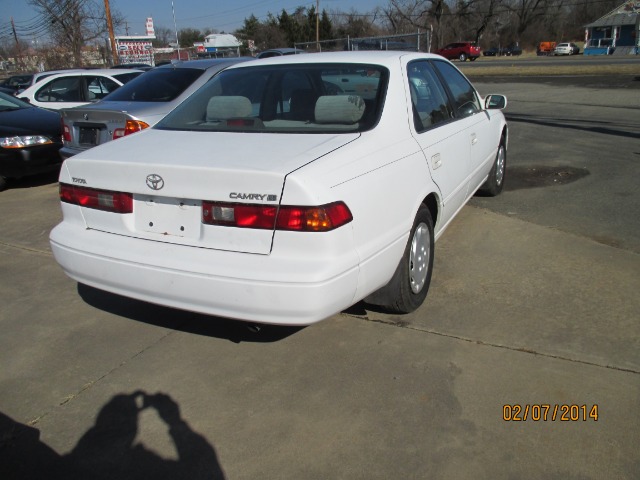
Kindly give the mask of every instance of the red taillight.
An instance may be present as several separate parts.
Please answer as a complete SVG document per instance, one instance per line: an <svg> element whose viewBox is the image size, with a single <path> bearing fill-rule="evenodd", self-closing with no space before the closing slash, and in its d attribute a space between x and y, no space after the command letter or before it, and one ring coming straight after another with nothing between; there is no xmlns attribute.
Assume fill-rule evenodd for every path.
<svg viewBox="0 0 640 480"><path fill-rule="evenodd" d="M118 192L82 187L61 183L59 192L61 201L67 203L78 205L89 208L118 213L124 214L133 212L133 197L131 193Z"/></svg>
<svg viewBox="0 0 640 480"><path fill-rule="evenodd" d="M72 141L70 128L64 122L63 118L61 116L61 124L62 138L64 142L70 142Z"/></svg>
<svg viewBox="0 0 640 480"><path fill-rule="evenodd" d="M203 201L202 219L203 223L212 225L229 226L244 228L273 229L295 231L308 231L322 232L332 230L350 222L353 218L347 206L342 202L337 202L322 206L315 207L283 206L279 207L275 206L251 205L232 203L213 202Z"/></svg>
<svg viewBox="0 0 640 480"><path fill-rule="evenodd" d="M113 133L113 138L114 140L137 132L145 129L150 126L145 122L137 120L127 120L125 124L125 128L115 129Z"/></svg>

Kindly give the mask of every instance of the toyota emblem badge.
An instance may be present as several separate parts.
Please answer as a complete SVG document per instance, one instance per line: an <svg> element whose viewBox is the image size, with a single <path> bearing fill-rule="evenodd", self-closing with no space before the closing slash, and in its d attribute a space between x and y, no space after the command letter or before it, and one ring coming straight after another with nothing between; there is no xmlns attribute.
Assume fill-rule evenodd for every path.
<svg viewBox="0 0 640 480"><path fill-rule="evenodd" d="M153 190L159 190L163 188L164 186L164 182L163 178L159 175L155 174L151 174L146 177L146 183L149 188Z"/></svg>

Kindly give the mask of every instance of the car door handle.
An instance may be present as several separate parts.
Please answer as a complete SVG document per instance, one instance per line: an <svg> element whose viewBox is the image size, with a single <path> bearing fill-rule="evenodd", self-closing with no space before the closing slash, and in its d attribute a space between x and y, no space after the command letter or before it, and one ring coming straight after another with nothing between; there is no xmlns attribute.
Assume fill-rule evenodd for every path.
<svg viewBox="0 0 640 480"><path fill-rule="evenodd" d="M474 132L472 135L471 133L471 144L474 145L478 142L477 136Z"/></svg>
<svg viewBox="0 0 640 480"><path fill-rule="evenodd" d="M441 156L440 156L439 152L431 157L431 163L432 167L434 170L439 168L442 164Z"/></svg>

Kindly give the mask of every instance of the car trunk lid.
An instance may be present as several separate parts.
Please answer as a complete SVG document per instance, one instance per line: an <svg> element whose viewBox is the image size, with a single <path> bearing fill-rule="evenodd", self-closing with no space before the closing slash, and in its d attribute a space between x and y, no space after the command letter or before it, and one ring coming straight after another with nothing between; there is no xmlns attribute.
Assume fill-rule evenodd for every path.
<svg viewBox="0 0 640 480"><path fill-rule="evenodd" d="M202 201L207 201L278 206L287 174L354 140L360 134L275 134L188 132L165 131L152 129L140 133L135 140L130 137L85 152L66 161L66 169L61 178L62 182L113 191L133 193L133 213L123 215L86 208L83 213L87 228L157 241L224 250L263 254L270 253L273 230L206 225L202 223Z"/></svg>
<svg viewBox="0 0 640 480"><path fill-rule="evenodd" d="M64 144L71 147L83 149L91 148L105 143L112 140L117 129L124 130L127 120L133 118L127 113L119 110L89 109L76 108L74 109L66 109L61 112L64 125L69 129L69 133L71 137L71 141L65 140Z"/></svg>

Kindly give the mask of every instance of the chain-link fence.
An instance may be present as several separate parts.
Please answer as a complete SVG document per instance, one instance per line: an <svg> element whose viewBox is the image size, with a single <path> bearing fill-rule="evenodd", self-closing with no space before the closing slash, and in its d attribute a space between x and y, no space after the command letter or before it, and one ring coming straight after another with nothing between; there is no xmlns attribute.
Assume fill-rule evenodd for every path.
<svg viewBox="0 0 640 480"><path fill-rule="evenodd" d="M351 37L310 42L299 42L294 44L294 47L300 49L310 52L344 51L383 50L394 50L411 51L430 52L431 48L431 39L432 33L430 29L429 31L410 34L400 34L383 36L352 38Z"/></svg>

